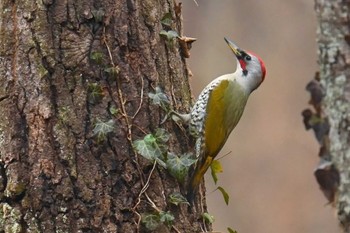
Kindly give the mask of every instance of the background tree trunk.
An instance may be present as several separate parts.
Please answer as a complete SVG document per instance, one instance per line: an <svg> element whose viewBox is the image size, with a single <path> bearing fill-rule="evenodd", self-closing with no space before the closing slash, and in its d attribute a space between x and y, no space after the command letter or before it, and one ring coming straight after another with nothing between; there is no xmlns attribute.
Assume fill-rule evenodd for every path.
<svg viewBox="0 0 350 233"><path fill-rule="evenodd" d="M199 232L201 228L201 213L207 209L199 203L192 209L183 204L176 206L168 203L170 193L184 191L180 184L166 170L151 163L137 154L131 145L133 141L153 132L160 126L172 134L168 146L170 151L179 154L192 150L186 131L169 121L159 126L166 112L151 103L148 94L158 86L162 87L174 108L184 112L190 109L191 99L186 62L179 50L178 42L172 39L168 41L160 36L161 29L182 32L180 5L172 1L132 0L108 1L57 1L1 0L0 5L0 134L1 177L0 232L137 232L145 229L140 222L142 215L159 211L171 211L175 218L174 223L175 228L160 226L156 232L178 231L183 232ZM162 26L161 19L170 12L169 22ZM141 191L147 182L150 178L146 192Z"/></svg>
<svg viewBox="0 0 350 233"><path fill-rule="evenodd" d="M340 180L335 201L338 218L345 232L350 232L350 136L350 49L350 29L349 27L350 1L336 1L316 0L315 8L319 24L317 34L317 40L319 49L320 81L325 91L325 96L322 105L323 112L328 119L330 128L329 135L329 154L333 163L340 174Z"/></svg>

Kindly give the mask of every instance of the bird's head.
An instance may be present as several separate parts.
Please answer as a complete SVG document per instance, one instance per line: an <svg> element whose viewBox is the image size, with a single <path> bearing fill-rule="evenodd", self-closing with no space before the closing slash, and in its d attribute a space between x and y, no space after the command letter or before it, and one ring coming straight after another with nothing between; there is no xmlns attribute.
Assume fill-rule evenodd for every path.
<svg viewBox="0 0 350 233"><path fill-rule="evenodd" d="M266 73L266 69L264 63L261 58L251 52L247 52L241 49L237 46L231 41L225 38L224 38L227 43L235 55L238 61L237 64L237 69L235 73L238 78L240 83L248 88L248 90L253 91L259 87L264 80Z"/></svg>

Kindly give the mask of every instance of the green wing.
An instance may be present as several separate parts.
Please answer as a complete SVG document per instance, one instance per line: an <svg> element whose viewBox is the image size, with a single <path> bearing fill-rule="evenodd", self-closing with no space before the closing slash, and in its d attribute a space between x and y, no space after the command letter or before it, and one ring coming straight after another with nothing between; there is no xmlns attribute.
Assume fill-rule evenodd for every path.
<svg viewBox="0 0 350 233"><path fill-rule="evenodd" d="M205 133L205 156L211 157L215 157L219 152L225 143L229 135L240 119L244 109L248 96L240 87L235 81L222 80L218 86L211 91L209 98L207 108L207 115L205 121L204 127Z"/></svg>
<svg viewBox="0 0 350 233"><path fill-rule="evenodd" d="M227 89L229 84L229 80L222 80L220 84L211 91L208 101L207 109L207 113L204 126L205 136L205 156L215 157L221 149L226 140L227 130L224 125L225 105L224 95Z"/></svg>

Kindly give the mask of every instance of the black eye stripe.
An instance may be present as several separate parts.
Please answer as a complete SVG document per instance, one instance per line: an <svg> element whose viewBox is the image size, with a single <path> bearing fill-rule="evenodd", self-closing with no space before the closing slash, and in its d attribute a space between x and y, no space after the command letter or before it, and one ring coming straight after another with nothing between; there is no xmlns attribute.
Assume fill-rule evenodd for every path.
<svg viewBox="0 0 350 233"><path fill-rule="evenodd" d="M241 50L240 53L241 53L241 57L246 60L249 61L251 60L251 56L249 55L245 52Z"/></svg>

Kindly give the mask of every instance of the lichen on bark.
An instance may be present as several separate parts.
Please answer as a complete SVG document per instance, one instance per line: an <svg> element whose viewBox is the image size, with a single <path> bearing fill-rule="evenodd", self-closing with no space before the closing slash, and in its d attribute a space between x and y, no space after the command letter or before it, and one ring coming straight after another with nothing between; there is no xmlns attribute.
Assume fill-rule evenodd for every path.
<svg viewBox="0 0 350 233"><path fill-rule="evenodd" d="M343 227L344 232L350 232L350 149L349 145L350 135L350 40L350 31L348 26L349 22L349 3L346 1L332 1L316 0L315 8L318 20L317 40L319 49L320 79L326 93L323 103L323 108L326 115L329 120L330 128L329 139L330 137L330 152L332 160L340 174L340 183L338 189L336 203L338 218Z"/></svg>

